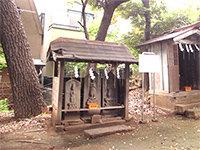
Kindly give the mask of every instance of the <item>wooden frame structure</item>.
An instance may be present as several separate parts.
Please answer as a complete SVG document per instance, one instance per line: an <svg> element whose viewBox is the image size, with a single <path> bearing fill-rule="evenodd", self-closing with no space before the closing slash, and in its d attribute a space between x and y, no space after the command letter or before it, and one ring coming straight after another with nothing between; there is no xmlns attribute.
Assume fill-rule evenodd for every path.
<svg viewBox="0 0 200 150"><path fill-rule="evenodd" d="M141 49L146 48L150 52L154 52L155 54L160 56L161 72L156 74L156 106L169 111L180 113L184 113L187 109L195 107L200 107L200 55L199 51L200 47L200 22L199 22L186 26L170 31L166 32L161 35L151 39L135 47ZM150 79L149 83L150 83L149 91L152 95L152 86L154 81L150 75L149 77ZM189 91L184 91L185 87L189 87L193 90Z"/></svg>
<svg viewBox="0 0 200 150"><path fill-rule="evenodd" d="M128 106L129 84L129 65L131 64L138 63L138 61L131 53L127 47L122 44L116 43L111 43L99 41L81 40L77 39L63 38L61 37L51 42L47 56L48 61L54 61L53 93L52 94L52 109L53 107L52 116L52 123L54 126L61 125L66 125L67 120L74 121L78 120L81 113L87 117L88 113L93 116L95 114L101 115L103 113L98 113L103 111L110 115L109 112L111 110L120 110L119 113L123 118L128 118ZM79 88L80 86L85 89L85 84L91 83L87 85L90 89L92 80L86 80L86 76L78 78L74 80L65 77L65 72L64 74L65 66L65 62L83 62L92 63L111 64L116 67L119 64L125 64L125 68L124 79L117 79L119 81L124 83L123 88L119 89L113 93L110 94L114 95L118 95L118 100L116 102L121 104L115 104L112 100L110 101L112 104L103 107L102 92L106 92L101 89L99 101L99 108L91 110L85 107L85 97L82 95L89 91L77 89L79 93L81 90L80 98L74 98L78 99L78 107L73 103L74 99L72 95L74 92L74 86L76 86L76 81ZM102 81L106 81L102 79L99 75L95 73L96 79L100 80L101 82L98 86L102 85ZM77 82L81 80L88 81L84 83ZM66 102L65 98L70 99L71 103L67 100L69 102ZM113 76L113 80L116 81L116 80ZM67 104L70 106L66 108ZM107 87L108 90L110 90L109 88Z"/></svg>

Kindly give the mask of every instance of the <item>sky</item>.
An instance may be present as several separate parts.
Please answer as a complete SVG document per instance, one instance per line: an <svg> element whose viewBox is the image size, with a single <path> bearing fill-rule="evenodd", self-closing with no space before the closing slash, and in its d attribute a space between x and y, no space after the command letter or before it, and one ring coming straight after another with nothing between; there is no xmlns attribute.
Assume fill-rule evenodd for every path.
<svg viewBox="0 0 200 150"><path fill-rule="evenodd" d="M42 11L42 10L44 11L52 6L55 8L57 5L58 7L61 2L63 6L64 2L65 4L66 5L65 1L66 2L68 0L34 0L36 4L36 6L38 9L38 13L39 15ZM189 0L162 0L166 2L167 6L168 6L170 11L171 11L183 8L183 9L187 7L186 2ZM122 25L123 24L127 24L126 25L126 28L123 27L120 29L123 34L126 33L132 29L128 28L127 27L128 21L126 21L126 23L123 21ZM191 3L197 3L195 4L199 3L200 5L200 0L190 0ZM132 1L137 1L135 0L134 0ZM51 4L52 2L53 4L53 5ZM80 1L82 0L78 0Z"/></svg>
<svg viewBox="0 0 200 150"><path fill-rule="evenodd" d="M170 9L170 10L174 10L182 8L185 8L186 6L186 2L189 0L162 0L166 2ZM37 8L38 6L40 10L42 9L46 9L50 6L50 2L52 1L53 3L53 1L57 3L54 3L55 6L55 4L59 5L59 3L62 3L67 1L68 0L33 0L36 2ZM192 3L199 1L200 3L200 0L191 0Z"/></svg>
<svg viewBox="0 0 200 150"><path fill-rule="evenodd" d="M182 8L186 8L187 7L186 4L187 0L165 0L167 5L170 6L168 7L172 9L171 10L181 9ZM200 1L200 0L196 0L196 1Z"/></svg>

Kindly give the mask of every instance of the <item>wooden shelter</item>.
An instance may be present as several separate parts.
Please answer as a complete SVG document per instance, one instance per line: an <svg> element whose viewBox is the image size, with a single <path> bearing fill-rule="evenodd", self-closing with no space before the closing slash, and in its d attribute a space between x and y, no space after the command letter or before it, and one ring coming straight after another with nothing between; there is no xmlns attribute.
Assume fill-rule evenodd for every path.
<svg viewBox="0 0 200 150"><path fill-rule="evenodd" d="M184 113L187 109L200 106L200 55L199 51L200 47L200 22L170 31L166 32L158 37L151 39L135 47L143 49L146 48L149 52L153 52L161 58L159 63L161 64L161 68L160 73L156 73L156 103L157 107L160 107L167 110L174 111L178 113ZM150 93L152 93L153 78L150 75Z"/></svg>
<svg viewBox="0 0 200 150"><path fill-rule="evenodd" d="M129 83L129 65L131 64L138 63L138 61L131 53L127 47L122 44L116 43L111 43L99 41L95 41L75 39L65 38L60 37L50 43L49 51L48 52L47 57L49 61L54 61L54 69L52 101L52 106L53 110L52 115L52 124L57 126L60 125L67 125L83 123L94 123L107 121L112 118L128 118L128 105ZM101 72L97 69L95 70L90 68L89 74L87 71L84 75L74 77L74 75L70 77L65 75L65 66L66 62L85 62L89 63L112 64L114 69L109 72ZM125 72L123 77L117 77L117 71L116 67L120 64L125 64ZM81 74L81 68L79 68L79 74Z"/></svg>

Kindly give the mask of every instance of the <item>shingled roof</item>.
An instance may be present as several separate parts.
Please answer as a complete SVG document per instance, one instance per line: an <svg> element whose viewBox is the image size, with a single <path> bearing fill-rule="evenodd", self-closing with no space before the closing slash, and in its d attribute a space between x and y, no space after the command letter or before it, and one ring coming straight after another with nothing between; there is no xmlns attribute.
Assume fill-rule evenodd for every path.
<svg viewBox="0 0 200 150"><path fill-rule="evenodd" d="M172 39L174 39L172 40L176 43L183 43L181 40L191 36L193 35L195 37L199 38L200 34L200 20L199 22L186 26L176 29L166 32L163 34L155 38L149 40L136 46L135 48L139 48L143 46L145 46L153 43L162 41ZM186 41L190 43L185 43L183 44L200 44L198 41L198 43L194 41L190 41L188 40Z"/></svg>
<svg viewBox="0 0 200 150"><path fill-rule="evenodd" d="M115 63L113 62L122 63L138 63L138 61L136 58L124 44L118 43L112 43L100 41L85 40L66 38L60 37L50 43L49 52L48 50L47 56L48 60L55 60L53 61L62 60L69 61L84 62L88 62L107 63Z"/></svg>

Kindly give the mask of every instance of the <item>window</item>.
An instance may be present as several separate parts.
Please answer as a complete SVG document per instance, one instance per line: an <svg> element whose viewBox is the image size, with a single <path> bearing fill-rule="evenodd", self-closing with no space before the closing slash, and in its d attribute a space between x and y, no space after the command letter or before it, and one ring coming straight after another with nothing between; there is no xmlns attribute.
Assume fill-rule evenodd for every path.
<svg viewBox="0 0 200 150"><path fill-rule="evenodd" d="M42 28L43 34L44 32L44 25L45 21L44 23L45 19L45 14L43 13L42 12L39 16L40 23Z"/></svg>
<svg viewBox="0 0 200 150"><path fill-rule="evenodd" d="M83 23L82 12L81 11L69 10L68 9L69 21L69 25L74 26L79 26L78 20L79 21L82 23ZM86 17L86 22L89 22L93 20L94 18L94 14L89 13L85 13Z"/></svg>
<svg viewBox="0 0 200 150"><path fill-rule="evenodd" d="M63 9L55 10L54 11L52 15L52 24L54 24L62 26L62 27L65 26L69 28L69 27L73 29L79 29L80 26L78 22L79 20L82 24L83 21L82 16L82 12L80 11L68 9L62 8ZM94 19L94 14L88 13L86 13L86 22L89 22Z"/></svg>

